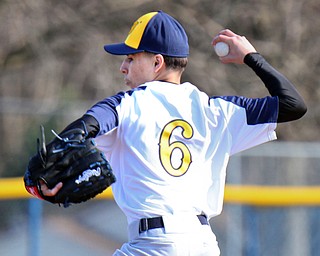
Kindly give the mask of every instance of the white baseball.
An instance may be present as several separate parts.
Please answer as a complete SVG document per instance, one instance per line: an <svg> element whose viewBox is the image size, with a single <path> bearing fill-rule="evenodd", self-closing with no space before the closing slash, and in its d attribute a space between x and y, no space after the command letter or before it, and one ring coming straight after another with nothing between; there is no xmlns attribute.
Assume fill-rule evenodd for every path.
<svg viewBox="0 0 320 256"><path fill-rule="evenodd" d="M214 47L216 53L219 57L223 57L228 55L229 53L229 48L228 44L227 44L223 42L218 42Z"/></svg>

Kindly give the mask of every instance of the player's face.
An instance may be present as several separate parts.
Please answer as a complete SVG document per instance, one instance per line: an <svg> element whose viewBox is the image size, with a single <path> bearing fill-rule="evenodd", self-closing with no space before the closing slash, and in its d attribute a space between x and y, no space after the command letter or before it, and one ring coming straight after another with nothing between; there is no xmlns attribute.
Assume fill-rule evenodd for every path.
<svg viewBox="0 0 320 256"><path fill-rule="evenodd" d="M135 88L144 83L147 82L154 80L155 76L154 68L155 66L154 54L142 53L136 53L138 54L133 54L127 55L125 59L122 63L120 67L120 70L124 76L124 78L125 84L131 88Z"/></svg>

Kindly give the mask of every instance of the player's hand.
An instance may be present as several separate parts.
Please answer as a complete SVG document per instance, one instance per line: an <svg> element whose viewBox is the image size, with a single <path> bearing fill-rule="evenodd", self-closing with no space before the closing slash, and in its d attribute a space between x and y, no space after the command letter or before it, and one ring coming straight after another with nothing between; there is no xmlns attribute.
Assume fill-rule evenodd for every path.
<svg viewBox="0 0 320 256"><path fill-rule="evenodd" d="M48 187L42 180L38 181L40 182L40 187L41 191L44 196L55 196L62 187L63 186L62 182L59 182L54 188L50 189Z"/></svg>
<svg viewBox="0 0 320 256"><path fill-rule="evenodd" d="M228 29L225 29L221 31L213 38L212 45L214 45L219 42L224 42L228 44L229 46L229 52L228 56L220 57L221 62L226 64L227 63L243 64L244 62L244 57L249 53L257 52L255 48L253 46L246 38L246 37L235 34L235 33Z"/></svg>

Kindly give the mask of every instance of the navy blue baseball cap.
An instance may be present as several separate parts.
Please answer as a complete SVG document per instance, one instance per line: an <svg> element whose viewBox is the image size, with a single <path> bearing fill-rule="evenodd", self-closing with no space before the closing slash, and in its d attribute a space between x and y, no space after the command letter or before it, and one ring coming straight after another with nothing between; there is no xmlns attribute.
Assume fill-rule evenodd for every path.
<svg viewBox="0 0 320 256"><path fill-rule="evenodd" d="M105 45L104 48L108 53L116 55L124 55L133 54L141 52L148 52L173 57L187 57L189 54L188 38L185 31L179 22L163 11L159 11L157 12L151 12L144 15L134 22L125 41L122 43Z"/></svg>

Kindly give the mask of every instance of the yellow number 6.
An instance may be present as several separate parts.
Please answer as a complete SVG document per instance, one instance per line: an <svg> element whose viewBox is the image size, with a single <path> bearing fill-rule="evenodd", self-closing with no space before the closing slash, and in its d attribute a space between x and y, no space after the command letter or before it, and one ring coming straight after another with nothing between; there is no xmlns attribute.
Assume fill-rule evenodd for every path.
<svg viewBox="0 0 320 256"><path fill-rule="evenodd" d="M159 147L160 159L161 163L164 168L170 175L175 176L180 176L184 175L187 171L192 161L191 153L189 149L183 142L179 141L175 141L170 143L170 139L173 132L177 127L181 127L183 131L182 132L182 136L186 139L192 138L193 134L193 130L191 125L185 121L180 119L178 120L174 120L167 124L162 131L160 136ZM179 167L175 168L172 163L172 154L175 149L181 150L182 156L181 163Z"/></svg>

